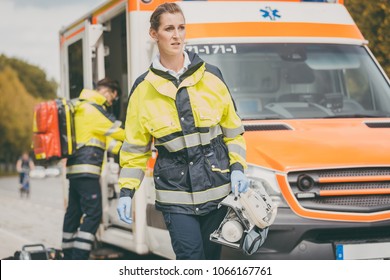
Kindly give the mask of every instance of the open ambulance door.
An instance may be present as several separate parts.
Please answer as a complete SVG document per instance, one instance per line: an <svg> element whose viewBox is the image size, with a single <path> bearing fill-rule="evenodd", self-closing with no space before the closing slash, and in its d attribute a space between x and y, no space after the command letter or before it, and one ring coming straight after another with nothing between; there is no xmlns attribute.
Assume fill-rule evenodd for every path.
<svg viewBox="0 0 390 280"><path fill-rule="evenodd" d="M60 75L61 79L59 96L69 99L78 98L83 88L93 89L93 85L94 77L104 77L104 63L102 67L102 57L104 62L104 48L102 37L103 30L103 26L99 25L91 25L88 20L84 20L63 31L60 32ZM68 183L65 172L62 172L62 182L64 197L64 207L67 207L68 201ZM66 160L63 160L63 170L65 170ZM102 53L103 55L96 55Z"/></svg>
<svg viewBox="0 0 390 280"><path fill-rule="evenodd" d="M118 119L123 120L127 98L128 87L127 82L127 46L126 23L126 7L116 6L114 10L109 8L108 12L102 11L91 17L74 25L61 34L60 58L61 62L61 95L68 99L78 98L83 89L93 89L98 81L104 77L108 77L119 82L122 90L122 95L119 102L108 108ZM101 180L103 213L101 226L96 235L98 240L121 247L125 244L131 244L132 234L132 227L125 224L117 218L116 207L119 190L117 185L119 166L110 155L108 158L106 153L106 159L102 169ZM64 179L63 185L65 197L68 195L68 182ZM67 197L64 198L65 208L67 204Z"/></svg>

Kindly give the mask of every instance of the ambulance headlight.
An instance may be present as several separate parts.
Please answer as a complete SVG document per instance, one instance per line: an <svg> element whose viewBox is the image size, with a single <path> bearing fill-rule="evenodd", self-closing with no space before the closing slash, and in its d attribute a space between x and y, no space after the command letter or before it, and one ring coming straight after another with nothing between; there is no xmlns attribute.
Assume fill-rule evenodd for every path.
<svg viewBox="0 0 390 280"><path fill-rule="evenodd" d="M259 186L263 186L265 190L275 203L280 207L288 207L288 206L281 193L280 187L277 182L275 172L258 166L248 165L246 172L245 172L247 176L252 182L253 187Z"/></svg>

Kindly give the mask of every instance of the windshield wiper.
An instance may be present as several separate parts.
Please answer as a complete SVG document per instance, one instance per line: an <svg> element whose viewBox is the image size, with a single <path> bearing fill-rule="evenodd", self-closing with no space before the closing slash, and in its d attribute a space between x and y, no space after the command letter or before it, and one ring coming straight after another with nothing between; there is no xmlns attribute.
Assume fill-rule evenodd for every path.
<svg viewBox="0 0 390 280"><path fill-rule="evenodd" d="M259 120L273 120L282 119L282 118L277 116L273 116L271 117L266 117L250 118L251 117L245 118L241 118L241 119L246 121ZM285 119L284 117L283 119Z"/></svg>
<svg viewBox="0 0 390 280"><path fill-rule="evenodd" d="M390 115L385 115L371 114L356 113L352 114L339 114L330 116L322 117L325 118L376 118L389 117Z"/></svg>

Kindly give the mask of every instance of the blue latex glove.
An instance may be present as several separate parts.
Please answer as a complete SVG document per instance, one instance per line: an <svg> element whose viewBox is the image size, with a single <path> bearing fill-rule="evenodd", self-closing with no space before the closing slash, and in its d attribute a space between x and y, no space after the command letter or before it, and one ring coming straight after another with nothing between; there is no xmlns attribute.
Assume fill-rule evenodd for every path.
<svg viewBox="0 0 390 280"><path fill-rule="evenodd" d="M120 220L128 224L131 224L132 222L131 212L132 198L128 196L124 197L120 197L117 206L117 210Z"/></svg>
<svg viewBox="0 0 390 280"><path fill-rule="evenodd" d="M242 171L238 170L233 170L231 174L231 187L233 194L235 191L235 186L238 186L238 192L241 193L245 193L248 189L249 185L249 181L245 174Z"/></svg>

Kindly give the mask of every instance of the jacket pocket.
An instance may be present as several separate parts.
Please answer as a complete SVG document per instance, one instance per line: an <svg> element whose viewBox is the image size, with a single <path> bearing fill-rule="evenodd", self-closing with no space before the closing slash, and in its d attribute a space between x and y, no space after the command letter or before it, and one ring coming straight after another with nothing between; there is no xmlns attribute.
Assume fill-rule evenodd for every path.
<svg viewBox="0 0 390 280"><path fill-rule="evenodd" d="M219 153L214 149L205 154L204 159L205 157L205 164L204 168L206 169L206 173L208 173L209 180L211 181L212 185L216 187L224 185L230 182L230 177L229 160L225 157L220 157Z"/></svg>
<svg viewBox="0 0 390 280"><path fill-rule="evenodd" d="M215 172L224 173L228 173L230 172L229 163L229 159L227 147L222 143L221 143L216 142L218 143L216 143L205 150L205 158L208 165L211 170Z"/></svg>
<svg viewBox="0 0 390 280"><path fill-rule="evenodd" d="M174 132L178 131L178 127L174 120L172 116L160 116L160 117L149 120L146 124L147 128L152 136L156 138L160 138L164 136L168 135Z"/></svg>
<svg viewBox="0 0 390 280"><path fill-rule="evenodd" d="M190 182L187 180L189 179L188 174L188 168L184 165L178 163L172 164L163 164L162 166L160 162L155 165L154 174L154 181L157 189L166 190L189 191Z"/></svg>
<svg viewBox="0 0 390 280"><path fill-rule="evenodd" d="M218 110L214 110L209 108L199 108L197 113L198 113L199 128L200 127L212 127L216 125L220 122L220 118Z"/></svg>
<svg viewBox="0 0 390 280"><path fill-rule="evenodd" d="M216 158L213 153L212 153L204 155L206 156L206 161L208 164L211 170L211 171L216 172L222 173L226 173L230 172L230 168L229 170L228 166L225 166L219 162Z"/></svg>

